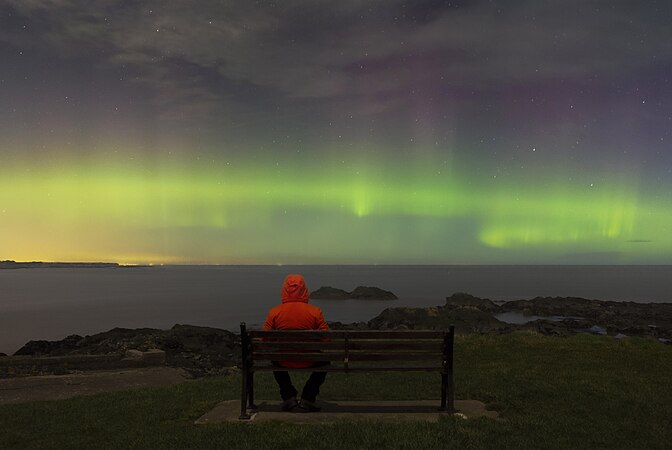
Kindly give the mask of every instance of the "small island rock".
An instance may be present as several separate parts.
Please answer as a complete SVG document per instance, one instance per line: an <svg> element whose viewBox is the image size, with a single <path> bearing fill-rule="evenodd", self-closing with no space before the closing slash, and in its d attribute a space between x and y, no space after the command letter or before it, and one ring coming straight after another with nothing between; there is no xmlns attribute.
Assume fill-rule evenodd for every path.
<svg viewBox="0 0 672 450"><path fill-rule="evenodd" d="M399 298L394 293L375 287L359 286L351 292L329 286L324 286L310 293L310 298L315 299L350 299L373 300L395 300Z"/></svg>
<svg viewBox="0 0 672 450"><path fill-rule="evenodd" d="M317 290L310 293L310 298L315 299L346 299L350 298L350 293L344 290L336 288L329 286L323 286Z"/></svg>
<svg viewBox="0 0 672 450"><path fill-rule="evenodd" d="M393 293L376 287L359 286L350 293L350 298L357 299L384 300L395 300L399 298Z"/></svg>

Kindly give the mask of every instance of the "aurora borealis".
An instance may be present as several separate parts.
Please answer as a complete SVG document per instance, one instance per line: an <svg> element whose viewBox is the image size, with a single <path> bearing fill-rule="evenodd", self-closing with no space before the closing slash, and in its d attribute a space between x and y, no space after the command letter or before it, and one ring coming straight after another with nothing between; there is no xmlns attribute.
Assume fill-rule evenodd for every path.
<svg viewBox="0 0 672 450"><path fill-rule="evenodd" d="M672 18L672 5L665 2L591 1L376 1L182 2L95 0L8 0L0 6L0 259L180 264L672 264Z"/></svg>

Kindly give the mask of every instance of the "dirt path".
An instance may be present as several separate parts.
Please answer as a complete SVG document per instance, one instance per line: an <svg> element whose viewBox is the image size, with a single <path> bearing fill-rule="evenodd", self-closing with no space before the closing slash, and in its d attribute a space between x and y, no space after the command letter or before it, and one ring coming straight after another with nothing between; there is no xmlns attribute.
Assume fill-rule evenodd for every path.
<svg viewBox="0 0 672 450"><path fill-rule="evenodd" d="M80 396L145 387L171 385L186 381L187 377L185 372L180 369L165 367L149 367L151 368L126 369L107 371L96 371L65 375L52 375L16 378L0 379L0 404L17 403L44 400L57 400Z"/></svg>

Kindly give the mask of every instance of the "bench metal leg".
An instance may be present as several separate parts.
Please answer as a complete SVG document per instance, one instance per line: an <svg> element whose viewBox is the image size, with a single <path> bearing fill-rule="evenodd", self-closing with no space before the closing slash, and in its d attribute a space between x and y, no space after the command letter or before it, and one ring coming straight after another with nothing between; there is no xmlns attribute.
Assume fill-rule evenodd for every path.
<svg viewBox="0 0 672 450"><path fill-rule="evenodd" d="M444 334L443 359L443 371L441 375L441 405L440 410L452 414L455 412L454 401L453 358L454 336L454 326L450 325L448 333Z"/></svg>
<svg viewBox="0 0 672 450"><path fill-rule="evenodd" d="M440 411L444 411L451 414L455 412L454 403L454 390L453 379L452 374L441 374L441 405L439 409Z"/></svg>
<svg viewBox="0 0 672 450"><path fill-rule="evenodd" d="M452 370L448 375L447 386L447 390L448 402L446 410L448 413L452 414L456 412L454 405L454 386L453 375Z"/></svg>
<svg viewBox="0 0 672 450"><path fill-rule="evenodd" d="M248 384L248 396L249 406L250 412L256 412L258 409L254 402L254 372L250 371L249 375Z"/></svg>
<svg viewBox="0 0 672 450"><path fill-rule="evenodd" d="M441 374L441 402L440 411L445 411L446 409L447 384L447 375L445 374Z"/></svg>
<svg viewBox="0 0 672 450"><path fill-rule="evenodd" d="M248 387L249 377L247 371L242 373L242 384L241 407L241 413L239 419L243 420L247 420L251 419L251 415L247 413L247 409L246 409L248 398Z"/></svg>
<svg viewBox="0 0 672 450"><path fill-rule="evenodd" d="M241 413L238 419L247 420L251 419L251 415L247 411L248 394L250 394L250 404L252 404L252 400L250 387L251 385L251 372L248 358L249 346L249 337L246 328L245 322L241 322L240 326L241 334L241 352L242 370L241 374L242 378L241 399Z"/></svg>

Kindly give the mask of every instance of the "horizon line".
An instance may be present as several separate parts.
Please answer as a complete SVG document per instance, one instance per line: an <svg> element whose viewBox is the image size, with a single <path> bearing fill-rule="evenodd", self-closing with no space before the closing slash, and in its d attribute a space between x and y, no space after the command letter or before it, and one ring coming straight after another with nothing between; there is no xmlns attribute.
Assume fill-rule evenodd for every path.
<svg viewBox="0 0 672 450"><path fill-rule="evenodd" d="M154 263L148 262L136 263L132 263L112 261L86 261L82 260L76 261L45 261L39 260L23 261L19 261L8 259L0 260L0 264L4 263L25 264L62 264L75 265L79 264L84 265L116 265L120 267L140 267L193 266L264 266L270 267L275 266L279 267L290 266L520 266L637 266L671 266L672 262L668 263L430 263L432 262L424 263L210 263L188 262Z"/></svg>

